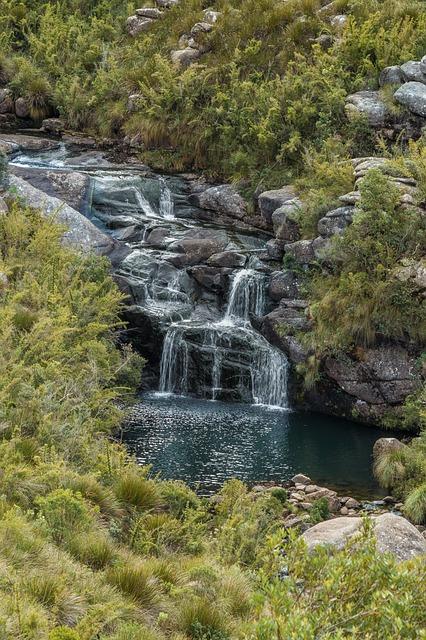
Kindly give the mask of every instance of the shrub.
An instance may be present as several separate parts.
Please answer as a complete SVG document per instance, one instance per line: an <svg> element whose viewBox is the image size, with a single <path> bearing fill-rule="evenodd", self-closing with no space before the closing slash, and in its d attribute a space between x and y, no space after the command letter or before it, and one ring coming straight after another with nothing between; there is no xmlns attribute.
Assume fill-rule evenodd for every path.
<svg viewBox="0 0 426 640"><path fill-rule="evenodd" d="M158 604L161 594L158 582L142 565L135 562L129 563L109 569L107 573L107 578L110 583L118 588L123 593L130 597L140 606L147 609L150 609Z"/></svg>
<svg viewBox="0 0 426 640"><path fill-rule="evenodd" d="M76 631L67 627L58 627L52 630L49 635L49 640L80 640L80 637Z"/></svg>
<svg viewBox="0 0 426 640"><path fill-rule="evenodd" d="M124 504L135 507L142 510L150 510L160 505L160 496L156 484L151 480L145 478L133 471L123 474L117 481L115 487L115 492L120 501Z"/></svg>
<svg viewBox="0 0 426 640"><path fill-rule="evenodd" d="M54 539L60 542L67 536L89 528L93 522L93 517L86 503L80 494L77 494L68 489L57 489L46 496L38 498L36 502L41 514L46 522L50 533Z"/></svg>
<svg viewBox="0 0 426 640"><path fill-rule="evenodd" d="M313 502L312 507L309 513L310 520L314 525L329 518L330 514L328 502L326 498L319 498Z"/></svg>

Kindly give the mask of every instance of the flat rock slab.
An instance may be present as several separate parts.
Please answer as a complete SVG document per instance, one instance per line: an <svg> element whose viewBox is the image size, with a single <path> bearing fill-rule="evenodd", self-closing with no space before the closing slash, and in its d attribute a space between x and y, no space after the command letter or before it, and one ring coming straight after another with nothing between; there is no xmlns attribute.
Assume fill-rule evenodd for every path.
<svg viewBox="0 0 426 640"><path fill-rule="evenodd" d="M58 148L60 143L51 139L17 134L0 134L0 150L7 154L10 154L21 151L46 151Z"/></svg>
<svg viewBox="0 0 426 640"><path fill-rule="evenodd" d="M13 175L10 178L10 188L9 197L16 199L16 195L25 202L29 207L40 210L42 214L53 218L68 228L63 237L64 243L87 253L93 252L99 255L108 255L114 248L114 241L94 225L83 215L58 198L50 196L31 185L21 178Z"/></svg>
<svg viewBox="0 0 426 640"><path fill-rule="evenodd" d="M426 554L426 540L414 526L403 517L392 514L384 514L374 519L374 533L376 537L377 548L380 552L393 554L398 561L410 560ZM310 550L323 545L330 546L336 549L343 549L350 538L361 532L363 519L359 517L342 517L322 522L309 529L302 536Z"/></svg>
<svg viewBox="0 0 426 640"><path fill-rule="evenodd" d="M35 168L30 168L10 165L10 172L28 182L34 187L41 190L48 195L62 200L71 207L83 213L85 209L88 197L88 193L90 182L90 177L86 174L73 171L68 171L50 170Z"/></svg>

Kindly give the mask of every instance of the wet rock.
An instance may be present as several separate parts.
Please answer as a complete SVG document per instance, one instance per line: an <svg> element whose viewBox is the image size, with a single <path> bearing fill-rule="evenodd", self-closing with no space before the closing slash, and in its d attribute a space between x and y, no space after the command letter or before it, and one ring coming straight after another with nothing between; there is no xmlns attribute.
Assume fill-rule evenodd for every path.
<svg viewBox="0 0 426 640"><path fill-rule="evenodd" d="M318 231L322 237L331 237L335 235L341 235L347 227L351 224L355 210L355 208L351 206L340 207L329 212L322 218L318 221Z"/></svg>
<svg viewBox="0 0 426 640"><path fill-rule="evenodd" d="M232 185L226 184L208 188L206 190L196 194L192 194L189 198L190 203L203 209L206 209L238 219L242 219L247 213L247 203L235 189Z"/></svg>
<svg viewBox="0 0 426 640"><path fill-rule="evenodd" d="M15 112L17 116L17 117L22 118L24 119L29 117L30 115L30 110L27 102L24 98L20 97L15 102Z"/></svg>
<svg viewBox="0 0 426 640"><path fill-rule="evenodd" d="M53 140L44 138L40 138L18 134L0 134L0 149L4 152L8 154L20 151L46 151L58 148L59 143Z"/></svg>
<svg viewBox="0 0 426 640"><path fill-rule="evenodd" d="M142 240L144 232L143 228L137 225L130 225L132 226L125 227L115 232L114 233L114 238L123 242L139 242Z"/></svg>
<svg viewBox="0 0 426 640"><path fill-rule="evenodd" d="M409 82L403 85L395 92L394 97L398 103L408 108L413 113L426 119L426 85L419 82Z"/></svg>
<svg viewBox="0 0 426 640"><path fill-rule="evenodd" d="M406 82L417 82L421 83L426 84L426 76L423 70L422 62L413 61L409 61L401 65L401 70L403 74L404 80Z"/></svg>
<svg viewBox="0 0 426 640"><path fill-rule="evenodd" d="M217 267L241 268L245 266L247 259L245 255L234 251L225 251L212 255L207 262L208 266Z"/></svg>
<svg viewBox="0 0 426 640"><path fill-rule="evenodd" d="M90 180L88 175L73 171L69 172L65 171L47 171L43 169L28 167L12 166L10 168L11 173L21 178L36 188L51 196L58 198L76 210L82 212L86 209Z"/></svg>
<svg viewBox="0 0 426 640"><path fill-rule="evenodd" d="M42 131L55 135L61 135L65 129L65 125L64 121L58 118L49 118L42 121L42 125L41 127Z"/></svg>
<svg viewBox="0 0 426 640"><path fill-rule="evenodd" d="M375 443L373 449L373 458L377 459L384 455L388 454L394 451L400 450L406 448L406 445L396 438L392 437L387 438L379 438Z"/></svg>
<svg viewBox="0 0 426 640"><path fill-rule="evenodd" d="M302 281L299 275L289 270L284 271L274 271L271 275L268 292L269 297L274 301L277 302L284 298L299 298L302 287Z"/></svg>
<svg viewBox="0 0 426 640"><path fill-rule="evenodd" d="M68 228L63 237L64 243L72 246L84 252L93 252L100 255L106 255L114 249L114 241L91 223L87 218L61 200L44 193L18 177L11 175L10 180L11 189L8 196L12 199L21 198L32 208L40 210L42 214L51 217Z"/></svg>
<svg viewBox="0 0 426 640"><path fill-rule="evenodd" d="M303 205L301 201L296 198L286 203L278 209L273 212L272 216L272 220L274 231L276 238L289 242L293 242L300 239L300 230L297 218Z"/></svg>
<svg viewBox="0 0 426 640"><path fill-rule="evenodd" d="M300 264L307 265L315 260L315 255L313 247L313 241L309 240L302 240L289 244L285 244L285 254L291 256L296 262Z"/></svg>
<svg viewBox="0 0 426 640"><path fill-rule="evenodd" d="M189 67L193 63L197 61L201 57L202 53L197 49L189 47L181 50L172 51L171 55L171 59L174 64L183 68Z"/></svg>
<svg viewBox="0 0 426 640"><path fill-rule="evenodd" d="M165 249L167 245L166 238L168 238L170 233L168 228L162 227L156 227L147 235L146 239L146 243L151 246L158 249Z"/></svg>
<svg viewBox="0 0 426 640"><path fill-rule="evenodd" d="M132 15L127 19L126 24L126 31L131 37L135 37L141 33L148 31L155 22L155 20L151 18L146 17L142 17L138 15Z"/></svg>
<svg viewBox="0 0 426 640"><path fill-rule="evenodd" d="M347 97L345 110L349 119L353 119L355 117L365 117L370 125L373 127L380 127L384 126L390 115L389 109L380 96L379 92L373 91L361 91Z"/></svg>
<svg viewBox="0 0 426 640"><path fill-rule="evenodd" d="M174 242L169 245L168 249L184 255L171 257L171 262L176 266L184 266L195 265L205 261L213 255L218 252L226 246L225 242L219 238L212 237L203 238L194 238L188 237Z"/></svg>
<svg viewBox="0 0 426 640"><path fill-rule="evenodd" d="M14 113L14 104L13 95L11 91L6 88L2 88L4 89L0 89L0 114Z"/></svg>
<svg viewBox="0 0 426 640"><path fill-rule="evenodd" d="M379 79L379 85L382 87L388 85L397 85L399 86L405 82L404 74L400 66L395 65L384 68L380 74Z"/></svg>
<svg viewBox="0 0 426 640"><path fill-rule="evenodd" d="M294 187L290 185L288 185L281 188L282 189L268 191L261 193L258 200L260 210L263 217L268 224L272 224L272 216L275 211L291 200L295 200L296 194Z"/></svg>
<svg viewBox="0 0 426 640"><path fill-rule="evenodd" d="M189 268L189 272L199 285L215 293L224 293L228 286L229 277L232 273L232 269L207 266L203 265Z"/></svg>

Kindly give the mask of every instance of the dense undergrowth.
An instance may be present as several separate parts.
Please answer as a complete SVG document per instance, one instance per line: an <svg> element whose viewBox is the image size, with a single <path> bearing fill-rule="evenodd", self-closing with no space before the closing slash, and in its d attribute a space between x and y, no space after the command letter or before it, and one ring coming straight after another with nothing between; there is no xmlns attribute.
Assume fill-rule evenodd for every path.
<svg viewBox="0 0 426 640"><path fill-rule="evenodd" d="M151 477L148 468L140 468L110 436L123 417L113 400L129 401L142 364L138 357L115 343L119 332L120 296L102 259L77 255L59 245L60 229L36 213L16 205L0 219L0 634L1 640L225 640L233 638L260 640L307 640L425 638L425 565L421 560L398 564L389 556L377 553L367 524L361 543L331 555L325 549L309 555L300 541L279 528L287 505L284 490L254 496L238 481L230 481L213 501L200 498L183 484Z"/></svg>

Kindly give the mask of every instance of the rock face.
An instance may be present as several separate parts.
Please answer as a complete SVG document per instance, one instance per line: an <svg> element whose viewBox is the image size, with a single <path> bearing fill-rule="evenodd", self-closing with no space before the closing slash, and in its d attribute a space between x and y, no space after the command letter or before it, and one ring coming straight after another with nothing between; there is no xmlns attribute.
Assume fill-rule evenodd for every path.
<svg viewBox="0 0 426 640"><path fill-rule="evenodd" d="M394 97L398 103L408 108L413 113L426 119L426 84L421 83L416 81L417 82L409 82L403 85L395 92Z"/></svg>
<svg viewBox="0 0 426 640"><path fill-rule="evenodd" d="M84 252L93 252L99 255L106 255L112 251L114 247L114 243L112 239L97 228L90 221L77 211L62 201L57 198L49 196L18 177L11 175L10 182L11 188L10 197L14 199L17 195L24 200L30 207L38 209L47 216L54 218L61 224L67 227L68 229L63 236L64 243L75 247Z"/></svg>
<svg viewBox="0 0 426 640"><path fill-rule="evenodd" d="M378 92L372 91L361 91L347 97L346 102L346 112L349 118L356 116L362 116L367 118L369 124L373 127L381 127L385 125L386 121L390 114L388 108L381 98Z"/></svg>
<svg viewBox="0 0 426 640"><path fill-rule="evenodd" d="M41 190L48 195L58 198L73 208L80 212L84 212L87 202L90 179L88 175L76 172L54 171L47 171L43 169L27 168L11 165L10 172L26 181L34 187Z"/></svg>
<svg viewBox="0 0 426 640"><path fill-rule="evenodd" d="M410 560L426 554L426 541L413 525L404 518L393 514L384 514L374 519L374 532L377 542L377 548L380 552L393 554L398 561ZM358 517L342 517L322 522L304 532L302 536L310 550L323 545L330 546L336 549L342 549L351 537L361 532L363 520Z"/></svg>

